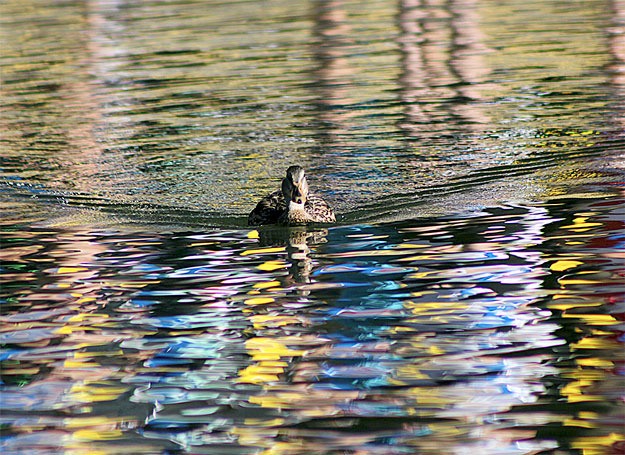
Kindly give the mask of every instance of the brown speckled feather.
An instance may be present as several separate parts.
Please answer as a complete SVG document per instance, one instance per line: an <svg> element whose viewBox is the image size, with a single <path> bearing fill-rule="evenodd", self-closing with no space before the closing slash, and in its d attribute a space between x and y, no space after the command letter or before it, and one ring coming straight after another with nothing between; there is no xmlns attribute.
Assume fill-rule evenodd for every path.
<svg viewBox="0 0 625 455"><path fill-rule="evenodd" d="M307 213L310 217L312 222L325 223L334 223L336 220L335 215L333 211L325 200L317 195L310 193L306 202L305 207Z"/></svg>
<svg viewBox="0 0 625 455"><path fill-rule="evenodd" d="M281 223L282 224L294 224L287 219L287 207L282 192L279 189L260 200L256 207L250 214L248 218L248 225L252 226ZM302 223L308 222L331 223L336 221L334 213L325 200L314 194L309 194L305 206L307 219L298 221Z"/></svg>
<svg viewBox="0 0 625 455"><path fill-rule="evenodd" d="M260 200L254 210L250 214L248 218L248 225L252 226L257 225L273 224L277 223L280 217L286 210L286 205L281 190L277 190Z"/></svg>

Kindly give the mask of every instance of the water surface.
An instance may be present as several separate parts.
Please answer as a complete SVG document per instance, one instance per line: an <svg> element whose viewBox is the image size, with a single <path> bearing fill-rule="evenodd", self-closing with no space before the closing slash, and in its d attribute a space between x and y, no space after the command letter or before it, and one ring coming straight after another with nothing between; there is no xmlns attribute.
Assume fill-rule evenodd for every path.
<svg viewBox="0 0 625 455"><path fill-rule="evenodd" d="M0 331L2 452L9 454L415 454L614 454L624 452L623 355L625 201L623 195L625 12L621 1L313 1L157 1L8 1L1 4L3 133L0 156L2 323ZM312 186L336 208L339 222L333 226L247 228L246 217L258 198L277 188L286 167L297 162L308 170Z"/></svg>

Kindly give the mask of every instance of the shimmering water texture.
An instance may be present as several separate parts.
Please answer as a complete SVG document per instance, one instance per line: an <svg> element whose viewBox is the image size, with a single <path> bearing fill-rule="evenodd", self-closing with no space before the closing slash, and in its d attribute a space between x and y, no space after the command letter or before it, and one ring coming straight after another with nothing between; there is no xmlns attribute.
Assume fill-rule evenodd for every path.
<svg viewBox="0 0 625 455"><path fill-rule="evenodd" d="M624 407L625 277L625 3L621 0L261 0L5 0L0 3L0 57L2 137L0 141L0 300L0 453L12 455L208 454L213 455L446 455L612 455L625 453ZM304 166L312 188L332 205L338 217L335 225L251 230L245 220L259 198L276 189L288 165Z"/></svg>
<svg viewBox="0 0 625 455"><path fill-rule="evenodd" d="M18 220L54 217L79 223L150 222L239 228L259 198L276 189L287 167L296 163L308 169L312 187L331 203L343 223L390 221L463 210L468 205L494 205L567 192L572 183L610 179L615 167L622 170L625 122L624 9L621 1L508 0L501 2L469 0L378 0L162 1L86 0L82 2L50 2L46 0L10 0L0 3L2 21L2 113L5 127L0 160L2 176L0 194L9 215Z"/></svg>
<svg viewBox="0 0 625 455"><path fill-rule="evenodd" d="M26 453L120 453L293 454L534 453L559 447L589 453L621 453L623 446L623 260L625 203L614 198L587 202L569 201L532 206L502 207L469 217L451 217L380 226L357 225L326 230L300 229L164 234L41 228L9 229L3 235L3 393L4 451Z"/></svg>

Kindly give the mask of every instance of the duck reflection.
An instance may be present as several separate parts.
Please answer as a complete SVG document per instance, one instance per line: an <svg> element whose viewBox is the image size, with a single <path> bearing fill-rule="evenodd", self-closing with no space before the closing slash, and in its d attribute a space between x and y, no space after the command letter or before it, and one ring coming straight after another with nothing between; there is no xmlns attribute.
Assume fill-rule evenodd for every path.
<svg viewBox="0 0 625 455"><path fill-rule="evenodd" d="M314 263L311 257L311 245L317 245L327 242L328 229L322 228L313 228L305 226L297 226L293 227L280 227L262 228L258 230L260 246L264 247L279 246L285 246L287 257L289 263L288 274L284 279L284 285L289 286L312 283L310 277L314 267ZM298 291L303 295L307 295L311 292L303 288Z"/></svg>

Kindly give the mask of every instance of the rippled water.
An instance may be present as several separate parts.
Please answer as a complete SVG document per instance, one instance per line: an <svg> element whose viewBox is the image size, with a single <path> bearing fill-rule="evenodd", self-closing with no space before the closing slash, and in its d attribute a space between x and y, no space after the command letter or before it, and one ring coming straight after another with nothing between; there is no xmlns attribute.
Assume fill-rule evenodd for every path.
<svg viewBox="0 0 625 455"><path fill-rule="evenodd" d="M625 6L621 0L575 2L524 0L374 1L69 1L9 0L1 3L2 151L0 155L1 247L1 452L9 454L446 454L616 454L625 451L624 411L625 255L624 141L625 120ZM288 164L306 166L313 186L337 209L336 226L247 229L245 219L258 198L276 188Z"/></svg>
<svg viewBox="0 0 625 455"><path fill-rule="evenodd" d="M278 229L164 233L29 227L10 227L4 235L3 381L3 421L8 427L4 450L63 448L71 453L118 453L120 446L135 453L183 452L194 453L465 453L533 453L562 446L594 453L622 443L623 242L625 202L612 199L588 202L573 200L547 204L501 207L468 217L451 216L378 226L355 225L326 229Z"/></svg>

